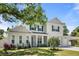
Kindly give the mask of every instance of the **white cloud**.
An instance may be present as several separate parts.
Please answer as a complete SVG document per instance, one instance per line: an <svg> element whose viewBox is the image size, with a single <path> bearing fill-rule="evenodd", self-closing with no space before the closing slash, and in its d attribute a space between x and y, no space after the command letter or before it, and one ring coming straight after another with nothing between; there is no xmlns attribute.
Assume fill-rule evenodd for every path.
<svg viewBox="0 0 79 59"><path fill-rule="evenodd" d="M76 6L72 9L76 10L79 10L79 4L74 4Z"/></svg>
<svg viewBox="0 0 79 59"><path fill-rule="evenodd" d="M74 4L74 6L73 10L78 14L79 14L79 3L75 3L77 4Z"/></svg>

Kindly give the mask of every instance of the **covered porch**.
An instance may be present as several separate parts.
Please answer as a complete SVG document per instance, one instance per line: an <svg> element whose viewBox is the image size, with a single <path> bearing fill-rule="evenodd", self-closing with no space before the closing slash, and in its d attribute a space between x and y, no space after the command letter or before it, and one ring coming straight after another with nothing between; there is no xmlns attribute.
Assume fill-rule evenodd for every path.
<svg viewBox="0 0 79 59"><path fill-rule="evenodd" d="M32 47L44 47L48 46L48 44L47 35L33 35L35 34L31 35L29 40L31 48Z"/></svg>

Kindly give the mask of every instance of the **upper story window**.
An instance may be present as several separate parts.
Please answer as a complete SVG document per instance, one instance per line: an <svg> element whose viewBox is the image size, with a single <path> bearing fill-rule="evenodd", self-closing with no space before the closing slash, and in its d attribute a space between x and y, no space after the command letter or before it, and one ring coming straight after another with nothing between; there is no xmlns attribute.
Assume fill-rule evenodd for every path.
<svg viewBox="0 0 79 59"><path fill-rule="evenodd" d="M38 31L43 31L43 26L39 26L38 24Z"/></svg>
<svg viewBox="0 0 79 59"><path fill-rule="evenodd" d="M58 27L60 26L56 27L52 25L52 31L58 31L59 32L60 31L60 27Z"/></svg>
<svg viewBox="0 0 79 59"><path fill-rule="evenodd" d="M22 41L22 36L19 36L19 42L21 45Z"/></svg>
<svg viewBox="0 0 79 59"><path fill-rule="evenodd" d="M30 25L30 30L36 30L36 26L34 25Z"/></svg>

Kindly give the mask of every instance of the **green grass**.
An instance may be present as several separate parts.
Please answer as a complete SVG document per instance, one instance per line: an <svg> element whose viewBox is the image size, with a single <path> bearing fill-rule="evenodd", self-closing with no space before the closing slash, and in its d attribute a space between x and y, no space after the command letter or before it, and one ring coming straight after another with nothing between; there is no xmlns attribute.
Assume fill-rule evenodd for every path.
<svg viewBox="0 0 79 59"><path fill-rule="evenodd" d="M79 51L75 51L69 50L61 50L63 51L59 51L57 52L57 56L79 56Z"/></svg>
<svg viewBox="0 0 79 59"><path fill-rule="evenodd" d="M0 51L0 56L26 56L31 55L34 56L32 55L41 56L79 56L79 51L77 51L65 50L61 49L57 50L53 50L55 51L48 49L50 48L28 48L26 49L20 49L16 50L18 49L14 50L8 50L9 54L5 54L3 50L1 48Z"/></svg>

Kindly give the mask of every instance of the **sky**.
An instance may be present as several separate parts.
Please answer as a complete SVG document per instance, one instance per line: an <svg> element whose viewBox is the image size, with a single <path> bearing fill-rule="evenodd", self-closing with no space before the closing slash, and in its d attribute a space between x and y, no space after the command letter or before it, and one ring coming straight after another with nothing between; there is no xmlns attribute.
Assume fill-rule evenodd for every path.
<svg viewBox="0 0 79 59"><path fill-rule="evenodd" d="M60 21L64 22L67 26L67 27L71 33L78 25L79 27L79 4L71 3L44 3L43 2L42 7L48 19L49 20L54 19L52 18L57 17ZM0 28L4 29L5 31L7 28L8 27L12 27L10 26L15 25L15 23L11 23L5 22L1 20L3 18L0 17L0 20L3 22L0 24ZM22 6L18 7L21 8L22 8Z"/></svg>

